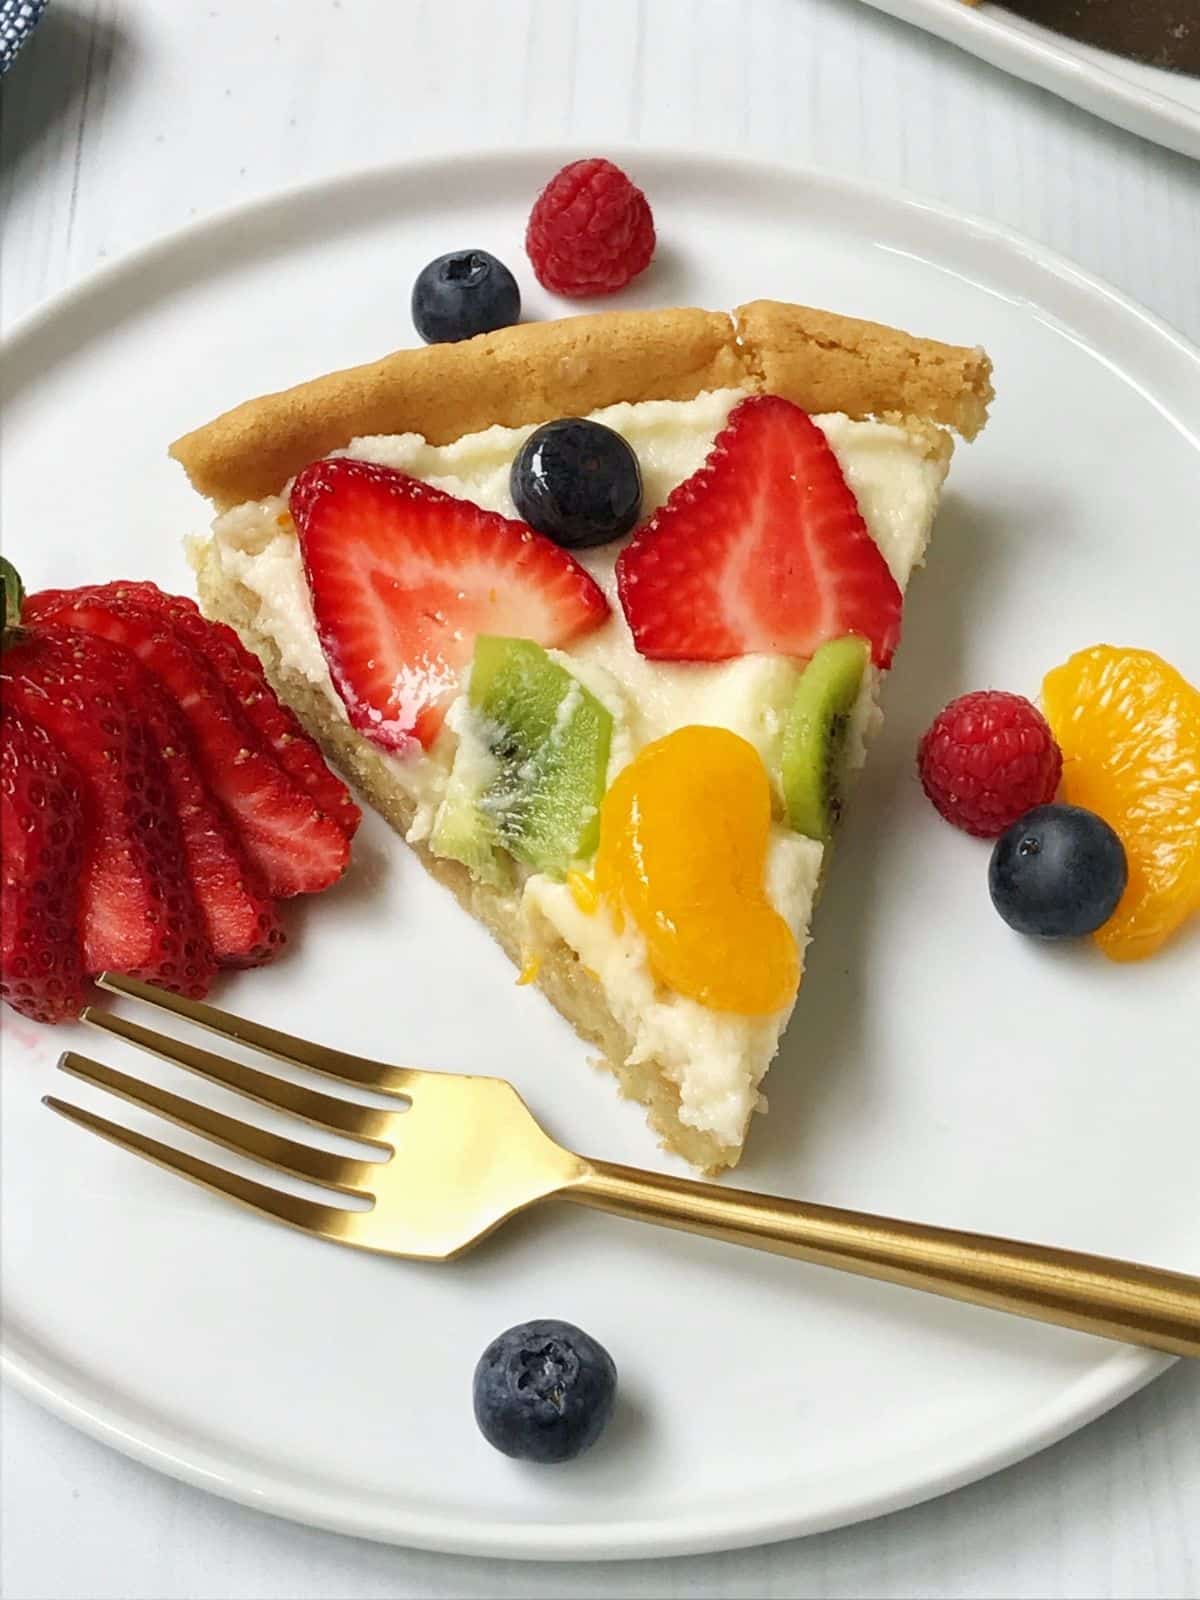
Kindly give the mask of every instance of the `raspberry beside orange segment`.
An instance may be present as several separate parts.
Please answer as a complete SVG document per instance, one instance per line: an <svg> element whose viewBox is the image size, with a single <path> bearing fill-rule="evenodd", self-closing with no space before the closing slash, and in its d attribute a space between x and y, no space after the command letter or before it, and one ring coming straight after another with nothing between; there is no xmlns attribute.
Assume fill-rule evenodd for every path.
<svg viewBox="0 0 1200 1600"><path fill-rule="evenodd" d="M976 837L997 838L1031 808L1051 803L1058 787L1062 764L1061 752L1043 715L1023 696L999 690L982 690L958 696L940 712L922 738L918 752L918 774L927 797L945 820Z"/></svg>
<svg viewBox="0 0 1200 1600"><path fill-rule="evenodd" d="M1077 653L1046 676L1043 686L1044 711L1063 751L1063 794L1069 802L1095 811L1115 829L1124 844L1129 864L1129 884L1112 918L1095 935L1099 947L1113 960L1129 962L1153 954L1200 906L1200 692L1153 652L1100 645Z"/></svg>

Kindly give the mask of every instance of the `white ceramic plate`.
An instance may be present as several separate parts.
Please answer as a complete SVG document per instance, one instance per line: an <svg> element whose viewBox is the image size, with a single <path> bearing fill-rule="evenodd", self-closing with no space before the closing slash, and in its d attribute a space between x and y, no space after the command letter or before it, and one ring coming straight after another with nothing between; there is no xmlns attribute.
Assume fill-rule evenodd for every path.
<svg viewBox="0 0 1200 1600"><path fill-rule="evenodd" d="M1088 45L1020 17L999 4L985 3L975 8L957 0L867 0L870 5L923 28L1002 69L1057 94L1097 116L1176 151L1200 160L1200 78L1145 65Z"/></svg>
<svg viewBox="0 0 1200 1600"><path fill-rule="evenodd" d="M41 1029L6 1016L3 1082L3 1309L8 1373L26 1390L96 1436L203 1487L312 1523L433 1548L534 1558L657 1555L753 1543L844 1523L916 1501L1014 1461L1092 1418L1164 1368L1162 1358L911 1293L566 1208L524 1221L455 1267L423 1267L367 1258L272 1227L86 1136L40 1107L43 1092L88 1093L52 1071L63 1047L120 1056L94 1034ZM957 459L929 572L916 583L887 700L890 714L838 852L802 997L741 1177L750 1187L1200 1269L1194 1136L1199 1120L1194 936L1142 968L1113 968L1088 949L1041 950L1006 933L987 902L985 849L937 821L911 776L917 732L949 696L986 683L1035 692L1042 671L1077 647L1108 637L1157 648L1197 679L1195 495L1200 467L1200 365L1193 350L1142 311L1031 244L918 202L779 168L647 152L625 156L654 201L663 239L658 263L621 303L730 306L755 295L787 296L990 347L1001 392L986 436ZM532 288L520 241L530 198L569 151L424 162L298 191L191 229L105 272L26 323L5 352L3 515L8 547L32 586L137 575L188 588L180 537L205 525L205 511L163 452L171 437L240 398L410 342L408 290L418 266L444 249L479 243L515 265L533 317L566 310ZM587 1065L587 1051L382 827L368 822L344 885L290 914L293 952L276 967L226 981L217 1002L372 1055L510 1076L558 1137L599 1156L662 1166L640 1114ZM622 1372L622 1408L602 1446L567 1470L529 1470L493 1453L476 1434L468 1400L473 1362L491 1335L515 1321L547 1314L575 1319L609 1345Z"/></svg>

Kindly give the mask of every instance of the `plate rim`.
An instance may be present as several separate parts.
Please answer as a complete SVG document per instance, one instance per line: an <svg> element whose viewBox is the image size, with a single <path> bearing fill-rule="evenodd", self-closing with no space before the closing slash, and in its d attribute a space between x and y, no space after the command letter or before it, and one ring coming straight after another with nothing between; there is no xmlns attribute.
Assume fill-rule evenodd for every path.
<svg viewBox="0 0 1200 1600"><path fill-rule="evenodd" d="M872 7L927 32L1009 74L1017 76L1112 124L1191 159L1200 160L1200 118L1182 101L1159 90L1140 86L1114 71L1078 55L1066 38L1044 28L1045 38L1012 26L1007 17L990 7L984 9L952 0L868 0Z"/></svg>
<svg viewBox="0 0 1200 1600"><path fill-rule="evenodd" d="M868 1490L840 1507L782 1516L772 1509L757 1519L742 1510L729 1522L679 1513L660 1521L463 1523L461 1518L390 1506L385 1520L356 1510L347 1494L331 1497L306 1487L312 1481L230 1464L189 1434L176 1435L105 1399L105 1384L75 1378L70 1364L28 1348L23 1334L14 1343L7 1319L0 1320L0 1373L21 1393L87 1435L167 1475L236 1502L320 1529L443 1553L528 1560L614 1560L707 1553L768 1543L846 1526L914 1505L990 1475L1038 1452L1096 1419L1173 1365L1173 1357L1121 1345L1041 1407L983 1449L967 1447L890 1491ZM677 165L698 173L720 169L726 176L805 184L850 202L902 215L918 213L997 248L1133 320L1200 369L1200 350L1180 331L1108 282L1015 229L903 189L891 188L816 167L674 147L608 143L609 155L620 161ZM28 309L0 337L0 357L12 357L20 346L129 276L150 272L200 237L230 228L249 217L290 210L299 201L319 205L342 189L452 173L463 157L502 169L513 160L536 162L551 171L580 154L574 146L515 145L482 153L465 146L407 160L371 164L289 185L217 210L134 248ZM1169 407L1160 406L1175 426L1182 425Z"/></svg>
<svg viewBox="0 0 1200 1600"><path fill-rule="evenodd" d="M561 1523L489 1522L481 1531L459 1519L414 1512L392 1517L387 1526L356 1509L346 1492L335 1499L308 1490L302 1480L263 1477L244 1467L235 1467L196 1444L184 1455L165 1430L131 1421L120 1408L88 1400L85 1385L49 1381L34 1357L21 1362L5 1344L0 1371L22 1394L84 1434L159 1472L224 1499L307 1526L354 1537L446 1554L533 1561L613 1561L699 1555L752 1547L839 1529L909 1508L981 1480L1018 1463L1063 1440L1130 1397L1175 1364L1176 1357L1130 1347L1114 1347L1114 1355L1064 1391L1067 1396L1084 1391L1077 1409L1064 1409L1061 1396L1037 1414L1033 1427L1026 1418L984 1456L965 1447L953 1461L932 1469L888 1493L867 1492L838 1511L796 1515L784 1523L773 1513L727 1526L709 1520L676 1518L669 1522Z"/></svg>

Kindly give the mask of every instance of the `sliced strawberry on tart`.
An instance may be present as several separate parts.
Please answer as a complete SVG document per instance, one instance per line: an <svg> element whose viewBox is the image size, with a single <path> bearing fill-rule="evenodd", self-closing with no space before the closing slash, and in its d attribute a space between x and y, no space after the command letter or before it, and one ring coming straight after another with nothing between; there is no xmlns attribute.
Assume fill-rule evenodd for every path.
<svg viewBox="0 0 1200 1600"><path fill-rule="evenodd" d="M878 689L900 639L903 590L925 551L955 430L970 438L982 428L991 391L985 355L801 308L760 301L728 317L704 312L619 313L525 326L410 352L246 405L178 442L173 451L222 513L195 557L205 612L232 624L306 727L605 1059L672 1149L707 1170L734 1164L795 997L828 842L878 716Z"/></svg>
<svg viewBox="0 0 1200 1600"><path fill-rule="evenodd" d="M427 748L436 737L479 634L530 638L543 645L565 645L608 616L608 603L594 581L562 550L526 527L392 469L346 458L319 461L300 472L291 490L290 507L299 535L319 639L350 722L381 748L404 749L415 740Z"/></svg>

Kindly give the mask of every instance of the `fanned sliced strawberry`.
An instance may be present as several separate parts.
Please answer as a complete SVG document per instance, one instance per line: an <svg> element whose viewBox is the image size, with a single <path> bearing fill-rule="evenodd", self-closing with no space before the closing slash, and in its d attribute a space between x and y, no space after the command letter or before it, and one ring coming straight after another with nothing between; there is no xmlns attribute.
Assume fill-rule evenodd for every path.
<svg viewBox="0 0 1200 1600"><path fill-rule="evenodd" d="M256 967L272 960L283 950L286 940L276 904L267 890L260 874L246 856L227 814L209 795L184 737L163 749L168 779L179 816L188 869L217 961L224 967Z"/></svg>
<svg viewBox="0 0 1200 1600"><path fill-rule="evenodd" d="M286 942L276 907L255 868L246 858L228 816L206 790L194 756L189 735L177 706L129 651L114 649L107 658L111 674L104 687L137 708L146 722L154 744L163 761L170 796L179 821L188 874L215 957L221 965L243 967L261 965L278 954Z"/></svg>
<svg viewBox="0 0 1200 1600"><path fill-rule="evenodd" d="M319 748L288 707L280 702L266 679L261 663L228 625L204 618L191 598L167 594L151 582L122 580L73 590L44 591L25 600L24 614L27 621L47 620L67 604L86 599L102 604L109 600L133 600L161 614L185 641L201 653L221 678L251 725L266 741L283 770L312 795L314 801L352 840L362 817L345 784L328 768Z"/></svg>
<svg viewBox="0 0 1200 1600"><path fill-rule="evenodd" d="M84 858L84 820L81 783L75 769L40 725L6 705L0 724L0 998L34 1021L52 1023L77 1016L84 1003L85 979L78 919L79 884Z"/></svg>
<svg viewBox="0 0 1200 1600"><path fill-rule="evenodd" d="M868 639L876 666L887 667L900 637L902 595L867 527L825 436L802 409L778 397L749 397L735 407L703 466L675 489L661 510L636 534L617 560L618 592L638 651L653 659L719 661L756 652L809 658L822 643L852 633Z"/></svg>
<svg viewBox="0 0 1200 1600"><path fill-rule="evenodd" d="M397 470L339 457L316 462L297 475L291 494L291 511L300 537L322 649L352 725L385 749L404 749L414 737L427 747L436 735L478 634L489 633L530 639L546 647L561 645L598 626L609 615L608 601L587 572L565 551L530 528L442 492Z"/></svg>
<svg viewBox="0 0 1200 1600"><path fill-rule="evenodd" d="M23 616L43 622L47 619L107 639L132 651L178 704L187 727L203 780L234 822L242 848L262 873L269 894L282 897L325 889L341 875L348 861L349 843L344 831L283 771L204 656L187 643L157 611L129 597L96 602L66 590L58 601L48 593L28 599Z"/></svg>
<svg viewBox="0 0 1200 1600"><path fill-rule="evenodd" d="M363 816L344 782L328 767L317 743L310 737L289 707L281 702L268 682L259 658L245 647L234 630L223 623L207 620L184 597L170 597L175 626L184 638L201 650L230 690L252 726L266 740L283 770L309 793L318 807L352 840Z"/></svg>
<svg viewBox="0 0 1200 1600"><path fill-rule="evenodd" d="M179 820L172 801L163 761L147 718L130 683L124 653L106 641L62 627L48 626L11 635L0 658L0 693L6 711L14 710L40 725L65 754L79 774L84 802L84 859L79 885L79 916L84 968L90 975L109 968L197 998L205 995L216 967L202 915L189 878Z"/></svg>
<svg viewBox="0 0 1200 1600"><path fill-rule="evenodd" d="M217 961L225 967L253 967L270 961L281 951L286 941L276 906L259 873L244 853L230 817L207 790L194 753L191 738L176 704L127 651L136 679L130 686L144 710L148 724L164 763L168 784L180 823L188 871Z"/></svg>

